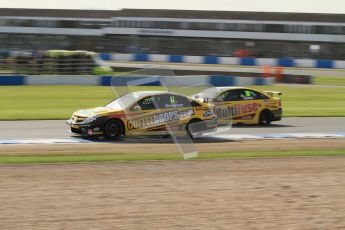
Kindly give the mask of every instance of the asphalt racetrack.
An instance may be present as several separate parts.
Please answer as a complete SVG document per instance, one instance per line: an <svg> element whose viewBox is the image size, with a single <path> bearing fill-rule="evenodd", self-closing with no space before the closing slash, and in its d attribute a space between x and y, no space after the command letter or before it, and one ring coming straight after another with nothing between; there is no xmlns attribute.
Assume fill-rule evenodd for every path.
<svg viewBox="0 0 345 230"><path fill-rule="evenodd" d="M272 123L270 126L242 125L236 125L225 134L241 135L264 134L305 133L345 133L345 117L309 117L303 118L292 117L290 118L285 118L281 121ZM71 134L67 132L69 128L64 120L40 120L38 121L0 121L0 140L17 139L37 139L60 138L70 138Z"/></svg>

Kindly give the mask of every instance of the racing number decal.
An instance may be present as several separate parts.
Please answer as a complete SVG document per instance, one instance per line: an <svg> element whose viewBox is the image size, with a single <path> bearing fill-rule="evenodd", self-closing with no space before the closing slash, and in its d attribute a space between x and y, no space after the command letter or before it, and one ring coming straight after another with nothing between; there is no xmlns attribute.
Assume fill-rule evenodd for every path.
<svg viewBox="0 0 345 230"><path fill-rule="evenodd" d="M175 104L176 102L176 100L175 96L170 96L170 102L171 104Z"/></svg>

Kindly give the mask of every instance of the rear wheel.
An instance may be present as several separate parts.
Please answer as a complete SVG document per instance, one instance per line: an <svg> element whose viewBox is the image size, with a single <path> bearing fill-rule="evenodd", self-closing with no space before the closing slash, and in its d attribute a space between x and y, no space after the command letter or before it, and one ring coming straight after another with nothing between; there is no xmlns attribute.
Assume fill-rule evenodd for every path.
<svg viewBox="0 0 345 230"><path fill-rule="evenodd" d="M266 110L265 110L261 112L259 116L259 124L262 125L269 125L272 121L272 115L270 111Z"/></svg>
<svg viewBox="0 0 345 230"><path fill-rule="evenodd" d="M120 121L114 120L109 120L104 127L104 134L106 138L112 140L116 140L120 138L122 136L123 132L123 127Z"/></svg>

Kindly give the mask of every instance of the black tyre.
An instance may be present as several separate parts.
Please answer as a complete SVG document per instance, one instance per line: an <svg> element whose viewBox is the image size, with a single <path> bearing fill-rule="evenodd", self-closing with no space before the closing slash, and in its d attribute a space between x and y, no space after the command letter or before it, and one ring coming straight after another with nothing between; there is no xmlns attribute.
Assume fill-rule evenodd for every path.
<svg viewBox="0 0 345 230"><path fill-rule="evenodd" d="M262 125L269 125L272 121L272 115L270 111L266 110L265 110L261 112L259 116L259 124Z"/></svg>
<svg viewBox="0 0 345 230"><path fill-rule="evenodd" d="M114 120L109 120L104 127L104 134L106 138L112 140L116 140L120 138L123 134L123 127L120 121Z"/></svg>

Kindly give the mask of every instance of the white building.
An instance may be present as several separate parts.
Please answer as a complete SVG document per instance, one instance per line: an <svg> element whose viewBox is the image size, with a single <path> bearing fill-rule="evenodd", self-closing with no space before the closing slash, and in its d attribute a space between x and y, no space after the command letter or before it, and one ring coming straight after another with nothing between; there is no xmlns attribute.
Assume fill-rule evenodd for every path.
<svg viewBox="0 0 345 230"><path fill-rule="evenodd" d="M16 9L0 9L0 49L23 49L27 50L48 49L81 49L102 52L182 54L189 55L217 55L222 56L249 55L259 57L285 57L308 58L342 59L345 52L345 15L333 14L236 12L165 10L146 10L126 9L118 11L62 10Z"/></svg>

